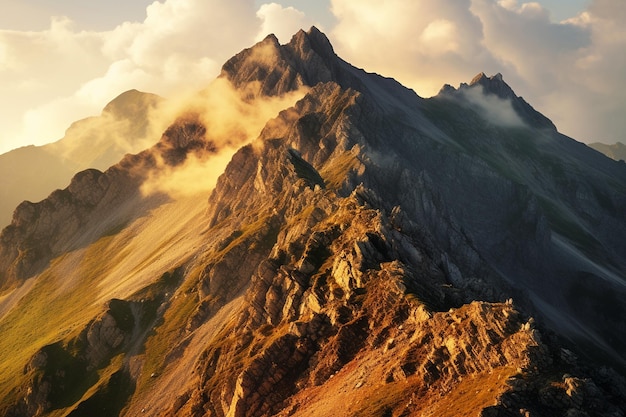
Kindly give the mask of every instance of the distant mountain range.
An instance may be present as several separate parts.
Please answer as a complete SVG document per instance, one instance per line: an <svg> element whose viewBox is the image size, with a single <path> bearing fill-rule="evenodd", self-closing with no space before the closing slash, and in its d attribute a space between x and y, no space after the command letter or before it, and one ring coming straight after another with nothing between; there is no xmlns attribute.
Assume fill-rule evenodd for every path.
<svg viewBox="0 0 626 417"><path fill-rule="evenodd" d="M360 70L338 57L325 35L314 27L281 46L273 34L225 62L219 77L142 150L125 156L108 168L83 170L42 201L20 203L0 239L0 411L5 416L464 416L618 416L626 413L626 166L558 132L554 124L513 91L501 75L478 74L470 83L443 87L437 96L425 100L394 80ZM140 124L123 137L143 137L144 112L160 100L134 91L120 103L107 106L117 119ZM95 150L85 160L95 161L108 151ZM109 133L103 128L95 134L106 144Z"/></svg>
<svg viewBox="0 0 626 417"><path fill-rule="evenodd" d="M14 208L24 200L39 201L48 196L52 190L66 187L75 173L88 168L105 169L116 163L127 153L137 153L153 143L147 143L147 136L154 140L154 132L150 132L150 117L162 103L162 99L155 95L132 90L120 95L107 105L100 116L87 118L76 122L70 126L61 140L44 146L27 146L0 155L0 228L10 223Z"/></svg>
<svg viewBox="0 0 626 417"><path fill-rule="evenodd" d="M626 161L626 144L619 142L615 142L617 143L611 145L602 143L593 143L589 144L590 147L602 153L615 160L620 161Z"/></svg>

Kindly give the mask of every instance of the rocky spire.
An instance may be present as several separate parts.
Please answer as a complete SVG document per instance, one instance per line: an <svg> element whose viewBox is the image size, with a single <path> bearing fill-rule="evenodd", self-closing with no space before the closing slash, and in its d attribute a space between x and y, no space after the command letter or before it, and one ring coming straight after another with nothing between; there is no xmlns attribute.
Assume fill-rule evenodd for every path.
<svg viewBox="0 0 626 417"><path fill-rule="evenodd" d="M229 79L235 87L240 88L247 86L252 88L254 94L271 95L280 95L297 89L303 86L313 86L320 82L326 82L336 79L339 72L340 60L336 55L328 39L317 28L313 27L307 32L301 30L293 36L288 44L280 45L275 35L270 35L252 47L244 50L226 62L223 66L220 76Z"/></svg>
<svg viewBox="0 0 626 417"><path fill-rule="evenodd" d="M497 73L497 74L488 78L483 71L474 77L471 81L469 85L471 87L479 85L483 87L484 91L489 93L494 94L503 99L510 98L516 98L515 94L511 87L504 81L501 73Z"/></svg>
<svg viewBox="0 0 626 417"><path fill-rule="evenodd" d="M328 62L337 58L332 45L326 36L314 26L312 26L307 33L303 30L298 31L292 38L289 44L297 48L297 49L303 56L307 54L311 51L313 51Z"/></svg>

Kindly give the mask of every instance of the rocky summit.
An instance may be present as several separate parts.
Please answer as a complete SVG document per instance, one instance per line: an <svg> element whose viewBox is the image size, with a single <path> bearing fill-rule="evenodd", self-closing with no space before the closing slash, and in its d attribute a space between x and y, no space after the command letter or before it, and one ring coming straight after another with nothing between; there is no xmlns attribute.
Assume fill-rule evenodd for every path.
<svg viewBox="0 0 626 417"><path fill-rule="evenodd" d="M0 408L5 416L485 416L624 416L626 402L626 166L558 132L552 122L515 93L500 74L490 77L482 73L456 88L446 84L435 98L423 99L394 80L360 70L339 58L325 35L313 27L282 46L273 35L228 60L216 82L239 100L233 124L223 130L227 105L206 112L204 92L146 151L127 156L104 172L93 169L76 174L70 185L40 202L22 202L0 236ZM249 139L244 133L259 109L284 102ZM202 191L180 193L203 181L210 185ZM226 166L219 165L228 149Z"/></svg>

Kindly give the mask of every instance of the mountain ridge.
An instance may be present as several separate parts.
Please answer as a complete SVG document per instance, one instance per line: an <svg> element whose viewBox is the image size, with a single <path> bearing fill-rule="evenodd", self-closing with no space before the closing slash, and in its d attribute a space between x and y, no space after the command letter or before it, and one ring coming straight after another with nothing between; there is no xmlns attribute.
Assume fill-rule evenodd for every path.
<svg viewBox="0 0 626 417"><path fill-rule="evenodd" d="M507 125L489 122L482 111L454 93L423 99L394 81L356 69L335 55L326 37L314 28L298 32L286 46L270 37L230 59L221 74L248 100L306 88L303 96L266 123L258 137L235 152L210 194L186 200L158 194L145 211L103 233L94 231L94 239L73 252L50 254L50 264L36 280L50 281L79 255L86 261L85 275L108 282L104 298L125 298L105 305L100 315L32 355L19 388L2 401L8 415L39 415L63 410L67 415L97 414L105 404L115 408L114 414L250 416L273 415L478 415L606 415L625 411L626 385L622 376L608 368L589 365L587 354L617 366L623 365L622 311L625 249L623 245L626 169L540 123ZM194 154L215 156L210 127L194 117L178 119L152 149L127 158L106 172L85 171L74 180L70 198L110 209L116 200L95 199L78 184L126 184L126 194L113 190L112 198L145 201L140 188L147 170L182 167ZM116 251L124 240L132 245L118 253L137 292L116 290L117 265L105 255ZM102 376L85 387L72 381L66 362L86 370L96 366ZM4 229L1 240L3 260L14 245ZM171 231L162 243L154 237L164 233L159 224ZM107 328L106 337L83 338ZM13 228L34 223L26 216ZM184 228L174 214L187 214ZM68 402L67 385L77 389Z"/></svg>

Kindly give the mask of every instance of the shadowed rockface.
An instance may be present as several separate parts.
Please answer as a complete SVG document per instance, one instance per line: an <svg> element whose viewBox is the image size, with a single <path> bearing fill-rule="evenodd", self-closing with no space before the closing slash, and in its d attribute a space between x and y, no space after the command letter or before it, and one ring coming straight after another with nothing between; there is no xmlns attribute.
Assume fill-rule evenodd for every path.
<svg viewBox="0 0 626 417"><path fill-rule="evenodd" d="M499 75L490 78L481 73L469 86L447 87L435 98L423 99L393 80L359 70L337 57L325 36L314 28L299 32L284 46L272 36L228 60L220 74L248 98L280 95L308 86L307 95L268 122L257 139L237 151L212 190L202 214L188 218L183 241L194 241L179 259L170 259L147 286L126 299L110 303L90 322L34 354L14 390L3 401L7 414L94 413L102 403L119 415L257 416L400 415L478 416L620 415L626 412L626 383L622 375L626 342L624 330L626 258L626 167L557 132L552 123L515 94ZM75 178L103 178L119 184L111 172L136 172L136 167L151 167L148 156L158 154L174 167L193 152L212 152L211 143L198 125L172 125L155 148L125 161L103 174L89 171ZM38 262L38 252L23 251L40 222L24 219L3 232L0 271L14 271L25 253ZM49 350L66 363L99 369L90 386L81 385L63 397L61 388L75 383L48 366ZM131 268L133 280L176 247L164 241ZM152 222L141 220L119 231L120 239L158 227L160 212L154 211ZM489 112L493 97L517 115L512 126ZM54 273L64 254L49 249L41 278ZM71 233L95 228L101 212L91 209L82 214L87 221ZM89 199L68 188L73 209ZM110 260L93 255L106 280ZM110 201L97 197L95 207L110 208ZM19 275L3 282L20 286ZM59 235L56 231L44 241L55 242ZM169 211L161 220L174 225ZM111 245L115 239L85 245ZM44 212L53 217L56 208Z"/></svg>

